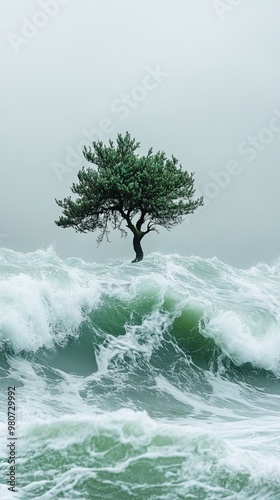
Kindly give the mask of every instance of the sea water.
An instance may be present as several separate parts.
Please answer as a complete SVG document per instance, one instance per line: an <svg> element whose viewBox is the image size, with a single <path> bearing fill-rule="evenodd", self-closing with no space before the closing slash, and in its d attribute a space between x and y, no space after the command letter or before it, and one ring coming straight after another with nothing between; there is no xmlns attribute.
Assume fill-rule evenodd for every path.
<svg viewBox="0 0 280 500"><path fill-rule="evenodd" d="M90 264L78 259L61 260L51 248L26 254L0 249L0 342L1 352L0 375L0 461L0 499L41 499L170 500L185 499L278 500L280 495L280 263L270 266L262 263L247 270L236 269L216 259L153 254L136 264L117 260L106 264ZM9 471L8 455L7 389L14 385L16 396L16 492L9 491L7 483Z"/></svg>

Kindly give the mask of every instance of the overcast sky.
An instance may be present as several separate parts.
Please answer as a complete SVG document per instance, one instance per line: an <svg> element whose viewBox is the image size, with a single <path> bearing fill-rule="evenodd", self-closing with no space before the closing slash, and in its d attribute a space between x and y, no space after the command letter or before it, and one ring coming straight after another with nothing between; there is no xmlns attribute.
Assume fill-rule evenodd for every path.
<svg viewBox="0 0 280 500"><path fill-rule="evenodd" d="M218 258L235 266L247 267L260 261L273 262L280 254L279 192L280 180L280 3L274 0L143 0L139 1L123 0L1 0L1 117L0 244L18 251L31 251L53 244L61 257L77 256L89 261L105 262L109 259L134 258L130 234L125 241L118 232L111 233L111 244L105 242L96 249L96 234L79 235L72 229L62 229L53 224L61 212L53 199L68 196L78 171L86 162L81 155L82 146L97 138L106 141L127 130L141 143L142 154L152 147L177 157L185 169L195 172L195 184L199 193L205 196L205 208L169 233L161 227L160 234L151 233L143 240L144 254L156 251Z"/></svg>

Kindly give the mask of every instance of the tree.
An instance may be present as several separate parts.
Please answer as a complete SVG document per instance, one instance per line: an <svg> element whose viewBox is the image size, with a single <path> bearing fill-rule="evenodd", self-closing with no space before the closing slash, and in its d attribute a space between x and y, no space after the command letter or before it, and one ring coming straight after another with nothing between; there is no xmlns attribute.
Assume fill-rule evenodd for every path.
<svg viewBox="0 0 280 500"><path fill-rule="evenodd" d="M203 205L203 198L192 199L195 192L193 174L183 170L177 159L172 155L171 159L167 159L165 153L161 151L154 153L151 147L146 156L140 156L136 152L140 145L127 131L124 136L118 134L116 144L110 139L108 147L101 141L92 142L92 147L84 147L83 154L88 161L96 166L96 168L84 167L77 174L79 182L72 185L71 191L78 196L73 201L70 196L62 200L55 200L58 206L62 208L62 216L54 223L63 228L72 227L79 233L101 230L97 240L99 245L105 236L108 241L110 228L119 229L124 237L128 232L122 227L123 221L133 234L133 245L136 255L132 262L137 262L143 260L143 251L141 245L142 238L151 231L156 231L156 226L162 226L169 230L174 226L182 222L183 216L193 213L199 206ZM145 223L147 228L142 229Z"/></svg>

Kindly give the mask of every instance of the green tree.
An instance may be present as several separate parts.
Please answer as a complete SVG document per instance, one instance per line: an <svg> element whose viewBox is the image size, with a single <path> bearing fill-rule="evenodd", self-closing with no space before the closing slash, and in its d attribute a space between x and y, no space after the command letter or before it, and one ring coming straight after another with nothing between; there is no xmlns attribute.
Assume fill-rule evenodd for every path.
<svg viewBox="0 0 280 500"><path fill-rule="evenodd" d="M76 196L75 201L69 197L55 201L62 209L62 214L56 224L62 228L72 227L78 232L101 231L97 240L100 244L104 237L108 238L110 228L119 229L124 237L128 233L122 226L123 222L133 234L133 245L136 255L132 262L137 262L143 260L143 251L141 245L142 238L151 231L156 230L156 226L162 226L169 230L174 226L182 222L184 216L193 213L199 206L203 205L203 198L192 199L195 192L193 174L183 170L177 159L173 156L169 160L163 151L153 153L152 147L145 156L140 156L136 152L140 145L128 132L124 136L118 134L116 144L110 139L108 147L101 141L93 142L91 147L83 149L83 156L96 168L82 168L78 173L78 183L73 183L71 190Z"/></svg>

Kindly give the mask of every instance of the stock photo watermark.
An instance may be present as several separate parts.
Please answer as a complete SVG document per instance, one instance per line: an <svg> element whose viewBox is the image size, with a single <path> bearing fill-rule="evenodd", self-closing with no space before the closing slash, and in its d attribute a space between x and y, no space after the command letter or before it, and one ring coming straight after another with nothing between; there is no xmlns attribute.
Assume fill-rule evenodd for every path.
<svg viewBox="0 0 280 500"><path fill-rule="evenodd" d="M213 3L213 7L217 15L221 21L224 21L225 17L232 13L240 6L246 2L248 0L215 0Z"/></svg>
<svg viewBox="0 0 280 500"><path fill-rule="evenodd" d="M83 139L78 142L75 148L71 146L66 146L66 155L63 163L56 161L51 162L52 168L58 180L62 182L65 175L80 167L84 158L82 152L85 146L90 146L93 141L103 140L105 136L113 133L117 128L115 118L121 121L126 119L148 96L152 92L156 90L169 75L166 71L161 69L159 65L154 66L156 67L147 66L145 74L139 83L132 87L130 91L126 93L122 93L119 97L113 100L110 106L109 112L113 114L112 118L105 116L100 120L96 128L91 130L83 129L82 132Z"/></svg>
<svg viewBox="0 0 280 500"><path fill-rule="evenodd" d="M38 4L39 8L33 15L31 18L23 17L21 20L20 33L9 32L7 36L12 48L17 55L20 50L20 48L29 44L32 39L37 36L40 31L48 25L50 21L56 17L59 13L62 7L67 5L73 0L39 0Z"/></svg>
<svg viewBox="0 0 280 500"><path fill-rule="evenodd" d="M223 169L215 172L210 170L209 175L212 180L203 186L202 193L200 190L196 190L196 195L204 197L204 205L198 208L197 213L199 213L211 203L211 200L216 199L224 189L228 187L232 179L240 175L243 171L242 160L239 158L245 156L247 163L253 162L259 154L265 150L275 139L280 133L280 109L274 108L272 111L272 115L266 127L261 128L256 135L250 135L244 140L240 142L237 148L238 158L229 161ZM186 219L189 224L191 219Z"/></svg>

